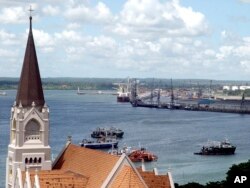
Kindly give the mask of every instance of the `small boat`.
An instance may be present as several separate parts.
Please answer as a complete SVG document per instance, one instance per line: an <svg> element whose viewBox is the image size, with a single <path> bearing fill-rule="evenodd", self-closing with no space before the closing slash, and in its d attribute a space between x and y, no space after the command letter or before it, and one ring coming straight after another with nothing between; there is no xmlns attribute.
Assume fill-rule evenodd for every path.
<svg viewBox="0 0 250 188"><path fill-rule="evenodd" d="M8 94L4 91L0 91L0 96L6 96Z"/></svg>
<svg viewBox="0 0 250 188"><path fill-rule="evenodd" d="M193 154L200 155L231 155L235 153L236 147L237 146L232 145L227 139L221 142L215 141L209 142L201 148L200 152L195 153Z"/></svg>
<svg viewBox="0 0 250 188"><path fill-rule="evenodd" d="M125 132L120 129L113 127L109 127L111 128L98 128L94 131L91 133L91 137L94 138L100 138L104 137L109 136L113 137L114 136L118 138L122 138L124 134L124 133Z"/></svg>
<svg viewBox="0 0 250 188"><path fill-rule="evenodd" d="M80 91L79 87L78 86L77 95L84 95L85 93L86 92Z"/></svg>
<svg viewBox="0 0 250 188"><path fill-rule="evenodd" d="M149 151L148 151L144 148L140 148L140 149L132 151L131 152L128 156L132 162L139 162L143 161L148 162L155 161L159 158L156 155Z"/></svg>
<svg viewBox="0 0 250 188"><path fill-rule="evenodd" d="M156 155L149 151L148 151L144 148L137 149L133 149L130 147L124 146L120 151L112 149L112 150L108 152L113 155L117 155L119 156L123 154L124 153L129 157L132 162L143 162L141 161L148 162L155 161L159 158Z"/></svg>
<svg viewBox="0 0 250 188"><path fill-rule="evenodd" d="M112 148L117 148L118 146L118 141L116 139L112 138L105 137L107 138L99 139L97 141L84 139L83 138L82 142L79 144L83 147L94 149L106 149L110 148L114 147Z"/></svg>

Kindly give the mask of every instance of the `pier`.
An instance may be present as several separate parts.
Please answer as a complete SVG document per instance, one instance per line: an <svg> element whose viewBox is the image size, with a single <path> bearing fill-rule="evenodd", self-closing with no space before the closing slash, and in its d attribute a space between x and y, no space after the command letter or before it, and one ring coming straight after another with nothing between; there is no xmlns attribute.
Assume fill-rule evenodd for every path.
<svg viewBox="0 0 250 188"><path fill-rule="evenodd" d="M230 113L246 114L250 114L250 100L245 100L243 105L241 100L211 100L211 104L202 103L201 104L199 100L180 100L178 101L179 103L178 104L174 104L168 103L170 104L164 103L160 104L154 103L145 103L141 101L137 101L133 103L132 104L133 107L137 107L156 108L163 109L178 110L199 111L215 112Z"/></svg>

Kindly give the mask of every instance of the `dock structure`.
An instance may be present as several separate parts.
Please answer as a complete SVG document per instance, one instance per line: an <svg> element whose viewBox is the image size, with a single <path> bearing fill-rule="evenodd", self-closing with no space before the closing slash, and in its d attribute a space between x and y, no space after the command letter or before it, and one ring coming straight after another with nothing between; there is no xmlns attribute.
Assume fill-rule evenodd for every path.
<svg viewBox="0 0 250 188"><path fill-rule="evenodd" d="M214 112L231 113L246 114L250 114L250 100L245 100L245 98L243 103L242 100L214 100L216 99L210 100L208 99L206 100L211 102L200 102L202 101L198 99L190 100L183 100L179 99L179 107L177 108L170 108L168 104L163 103L160 105L156 104L144 103L141 101L137 101L136 103L137 105L133 107L144 107L151 108L170 109L180 110L199 111Z"/></svg>
<svg viewBox="0 0 250 188"><path fill-rule="evenodd" d="M210 81L210 85L208 94L203 95L201 87L198 82L198 88L197 95L193 96L178 96L178 90L174 92L172 78L170 81L170 87L167 91L167 95L161 96L163 92L160 88L155 89L151 88L150 92L147 91L143 93L139 93L138 85L138 81L134 78L131 83L131 89L130 102L133 107L157 108L164 109L182 110L197 111L218 112L227 113L250 114L250 99L245 97L245 92L243 92L242 97L236 96L216 96L212 95L212 90L211 86L213 81Z"/></svg>

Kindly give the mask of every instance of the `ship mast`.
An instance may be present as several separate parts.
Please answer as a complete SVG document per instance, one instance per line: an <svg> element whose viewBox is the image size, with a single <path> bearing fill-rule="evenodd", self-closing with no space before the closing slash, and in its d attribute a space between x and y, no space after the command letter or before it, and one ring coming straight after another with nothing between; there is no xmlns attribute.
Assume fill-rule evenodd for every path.
<svg viewBox="0 0 250 188"><path fill-rule="evenodd" d="M172 77L171 79L171 100L170 107L172 108L174 104L174 94L173 90Z"/></svg>
<svg viewBox="0 0 250 188"><path fill-rule="evenodd" d="M245 90L242 95L241 103L240 108L242 111L245 106Z"/></svg>
<svg viewBox="0 0 250 188"><path fill-rule="evenodd" d="M151 86L150 102L152 106L153 103L154 93L154 78Z"/></svg>

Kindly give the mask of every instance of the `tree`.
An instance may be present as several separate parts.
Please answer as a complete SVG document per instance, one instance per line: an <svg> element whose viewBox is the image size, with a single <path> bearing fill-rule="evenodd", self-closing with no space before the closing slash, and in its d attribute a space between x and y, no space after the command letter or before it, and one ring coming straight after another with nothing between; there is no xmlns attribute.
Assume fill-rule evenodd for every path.
<svg viewBox="0 0 250 188"><path fill-rule="evenodd" d="M245 188L245 187L248 188L250 187L250 159L248 162L237 164L239 165L233 165L229 170L227 173L226 182L225 180L225 185L226 187ZM236 178L237 177L241 178L242 176L246 176L248 179L243 183L234 183Z"/></svg>

